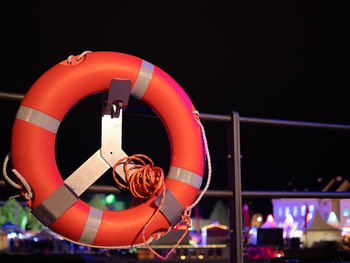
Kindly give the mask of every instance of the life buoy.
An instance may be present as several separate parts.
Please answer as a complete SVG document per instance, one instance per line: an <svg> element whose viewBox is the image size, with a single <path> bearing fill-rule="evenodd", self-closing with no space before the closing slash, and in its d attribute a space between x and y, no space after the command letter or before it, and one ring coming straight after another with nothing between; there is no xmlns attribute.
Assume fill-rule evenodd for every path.
<svg viewBox="0 0 350 263"><path fill-rule="evenodd" d="M36 81L25 96L18 111L12 130L11 151L13 167L22 175L31 187L34 195L28 203L41 222L47 220L49 228L71 241L95 247L117 247L141 244L143 240L140 231L155 210L154 197L139 206L120 211L98 210L79 199L71 189L65 185L57 167L55 156L55 140L58 127L65 115L78 101L91 94L108 91L110 81L115 77L132 80L131 94L146 103L155 111L162 121L168 134L171 148L171 158L169 172L164 183L174 201L181 205L182 210L191 204L196 197L201 184L204 171L205 157L200 127L193 114L194 107L183 89L164 71L144 60L127 54L112 52L92 52L79 56L72 57L68 63L64 60L47 71ZM172 225L164 214L159 213L149 225L146 234L147 241L165 234Z"/></svg>

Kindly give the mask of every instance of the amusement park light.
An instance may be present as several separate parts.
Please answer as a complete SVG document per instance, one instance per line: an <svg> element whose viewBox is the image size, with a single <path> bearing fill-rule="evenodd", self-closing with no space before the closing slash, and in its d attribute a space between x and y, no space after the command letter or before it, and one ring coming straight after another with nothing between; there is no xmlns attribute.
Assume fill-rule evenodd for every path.
<svg viewBox="0 0 350 263"><path fill-rule="evenodd" d="M267 221L272 223L274 220L272 215L270 213L267 217L266 221Z"/></svg>
<svg viewBox="0 0 350 263"><path fill-rule="evenodd" d="M337 217L334 211L332 211L329 215L327 222L334 222L338 221Z"/></svg>
<svg viewBox="0 0 350 263"><path fill-rule="evenodd" d="M25 228L28 222L28 217L27 216L23 216L21 222L20 221L20 226L22 229L26 229Z"/></svg>
<svg viewBox="0 0 350 263"><path fill-rule="evenodd" d="M306 222L309 222L313 217L312 213L309 212L306 217Z"/></svg>
<svg viewBox="0 0 350 263"><path fill-rule="evenodd" d="M105 202L106 204L110 204L114 203L116 199L114 194L110 194L105 197Z"/></svg>

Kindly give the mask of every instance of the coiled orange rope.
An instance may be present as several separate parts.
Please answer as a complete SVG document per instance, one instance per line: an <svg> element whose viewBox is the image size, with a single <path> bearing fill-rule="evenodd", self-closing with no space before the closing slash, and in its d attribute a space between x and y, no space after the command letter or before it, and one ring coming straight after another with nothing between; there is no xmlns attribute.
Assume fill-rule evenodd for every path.
<svg viewBox="0 0 350 263"><path fill-rule="evenodd" d="M147 200L152 196L161 192L162 190L162 198L158 207L144 226L142 230L144 243L151 252L161 259L166 260L181 242L191 227L191 221L190 216L191 210L185 210L182 216L182 220L184 221L187 228L183 235L165 257L160 255L150 247L146 240L145 233L148 226L160 210L164 202L166 189L164 181L164 175L163 170L159 167L154 166L154 162L150 158L145 155L140 154L136 154L129 157L125 157L119 160L113 167L113 178L120 187L130 190L131 194L135 197L131 205L135 206ZM123 163L126 182L127 185L123 184L117 179L115 171L116 167ZM136 160L139 164L130 165L128 169L128 164L133 164ZM149 162L147 164L145 160Z"/></svg>

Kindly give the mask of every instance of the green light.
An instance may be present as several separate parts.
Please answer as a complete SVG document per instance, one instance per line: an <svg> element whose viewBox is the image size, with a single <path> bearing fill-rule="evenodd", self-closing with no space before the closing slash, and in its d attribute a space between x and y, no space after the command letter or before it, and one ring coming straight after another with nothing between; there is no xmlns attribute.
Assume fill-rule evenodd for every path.
<svg viewBox="0 0 350 263"><path fill-rule="evenodd" d="M27 216L23 216L23 217L20 223L20 227L23 229L25 229L26 226L28 222L28 217Z"/></svg>
<svg viewBox="0 0 350 263"><path fill-rule="evenodd" d="M105 199L106 204L111 204L115 202L115 198L116 199L114 194L110 194L106 196Z"/></svg>
<svg viewBox="0 0 350 263"><path fill-rule="evenodd" d="M344 218L345 217L349 216L349 213L347 209L344 209L343 214Z"/></svg>

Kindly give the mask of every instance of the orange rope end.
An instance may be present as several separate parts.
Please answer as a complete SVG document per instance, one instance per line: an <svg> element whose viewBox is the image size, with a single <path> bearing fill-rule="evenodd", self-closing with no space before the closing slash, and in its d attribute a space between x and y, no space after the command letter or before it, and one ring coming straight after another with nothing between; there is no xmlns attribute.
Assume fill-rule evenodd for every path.
<svg viewBox="0 0 350 263"><path fill-rule="evenodd" d="M175 250L182 241L187 234L189 230L191 227L191 217L190 219L191 210L185 210L182 216L182 220L183 220L186 226L186 230L185 231L174 246L173 247L167 254L166 256L162 256L159 254L153 249L150 246L146 241L145 238L145 231L146 227L147 223L143 229L143 237L145 244L150 251L159 258L163 260L167 260L168 258ZM161 207L160 205L158 209ZM152 214L155 215L155 214L156 213Z"/></svg>

